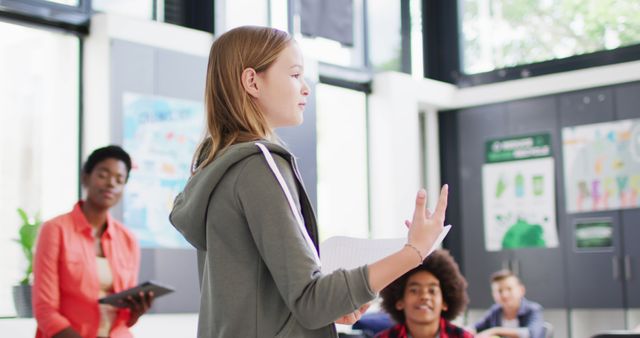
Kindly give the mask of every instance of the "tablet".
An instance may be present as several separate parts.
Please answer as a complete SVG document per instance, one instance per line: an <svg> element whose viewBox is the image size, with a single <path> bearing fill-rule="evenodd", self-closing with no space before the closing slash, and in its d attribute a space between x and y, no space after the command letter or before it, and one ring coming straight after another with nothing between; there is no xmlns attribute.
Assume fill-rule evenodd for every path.
<svg viewBox="0 0 640 338"><path fill-rule="evenodd" d="M166 285L163 285L155 281L145 281L137 286L127 289L117 293L111 294L105 297L99 299L98 302L102 304L109 304L116 307L127 307L127 303L125 300L130 296L135 297L139 297L139 293L142 292L146 293L150 291L154 292L154 299L172 292L175 290L171 287Z"/></svg>

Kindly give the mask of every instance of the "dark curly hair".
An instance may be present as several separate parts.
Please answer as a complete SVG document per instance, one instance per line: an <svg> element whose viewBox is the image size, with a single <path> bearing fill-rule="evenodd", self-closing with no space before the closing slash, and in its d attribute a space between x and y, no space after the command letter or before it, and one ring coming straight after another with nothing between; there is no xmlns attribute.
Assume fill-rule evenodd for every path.
<svg viewBox="0 0 640 338"><path fill-rule="evenodd" d="M436 250L424 260L422 264L406 273L384 288L380 293L382 299L382 307L397 323L405 323L405 316L404 311L396 309L396 303L403 298L408 279L417 272L424 271L430 272L439 280L441 287L443 300L447 305L447 310L442 311L441 316L447 320L453 320L465 309L469 299L466 291L467 287L467 281L462 275L456 262L450 254L448 250Z"/></svg>
<svg viewBox="0 0 640 338"><path fill-rule="evenodd" d="M123 149L119 146L115 145L110 145L105 147L99 148L93 151L89 156L82 169L83 173L89 175L93 170L97 164L107 159L112 158L123 162L127 169L127 181L132 167L132 162L129 154Z"/></svg>

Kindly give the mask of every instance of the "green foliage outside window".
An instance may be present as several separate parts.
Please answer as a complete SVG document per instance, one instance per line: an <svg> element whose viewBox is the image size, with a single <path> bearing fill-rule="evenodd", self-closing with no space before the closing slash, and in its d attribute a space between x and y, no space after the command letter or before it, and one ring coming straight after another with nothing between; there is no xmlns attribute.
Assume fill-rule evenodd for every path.
<svg viewBox="0 0 640 338"><path fill-rule="evenodd" d="M604 50L608 50L640 43L640 1L598 0L462 0L461 5L461 23L464 55L463 60L464 73L471 74L520 65L545 61Z"/></svg>

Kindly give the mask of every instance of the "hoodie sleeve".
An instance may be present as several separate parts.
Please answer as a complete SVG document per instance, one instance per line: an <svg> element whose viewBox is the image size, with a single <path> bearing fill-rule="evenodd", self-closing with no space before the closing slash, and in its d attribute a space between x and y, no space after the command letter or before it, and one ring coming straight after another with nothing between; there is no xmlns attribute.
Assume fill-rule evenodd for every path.
<svg viewBox="0 0 640 338"><path fill-rule="evenodd" d="M308 329L316 329L332 323L340 317L355 310L375 297L369 286L367 266L351 270L339 270L327 275L322 275L320 266L315 261L313 248L306 241L290 208L284 193L262 154L251 157L239 176L236 185L237 198L244 213L255 243L262 258L269 270L283 299L298 322ZM283 176L300 213L299 195L292 170L289 163L281 157L274 154L274 158Z"/></svg>

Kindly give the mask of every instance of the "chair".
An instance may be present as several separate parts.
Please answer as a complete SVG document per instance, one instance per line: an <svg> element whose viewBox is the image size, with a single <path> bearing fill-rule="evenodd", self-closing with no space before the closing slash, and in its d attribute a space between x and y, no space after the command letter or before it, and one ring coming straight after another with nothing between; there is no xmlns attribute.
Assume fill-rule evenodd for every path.
<svg viewBox="0 0 640 338"><path fill-rule="evenodd" d="M352 328L357 329L362 331L366 337L372 337L376 335L376 334L393 326L394 322L389 315L385 312L373 312L369 313L365 313L360 320L353 324Z"/></svg>
<svg viewBox="0 0 640 338"><path fill-rule="evenodd" d="M364 335L366 334L352 333L345 333L341 332L337 334L339 338L367 338L370 336Z"/></svg>
<svg viewBox="0 0 640 338"><path fill-rule="evenodd" d="M553 338L553 326L552 324L548 322L544 322L543 326L544 330L544 337L547 338Z"/></svg>

